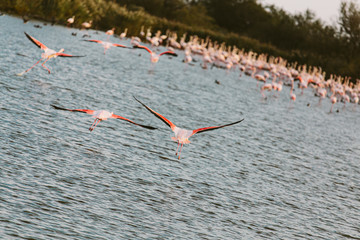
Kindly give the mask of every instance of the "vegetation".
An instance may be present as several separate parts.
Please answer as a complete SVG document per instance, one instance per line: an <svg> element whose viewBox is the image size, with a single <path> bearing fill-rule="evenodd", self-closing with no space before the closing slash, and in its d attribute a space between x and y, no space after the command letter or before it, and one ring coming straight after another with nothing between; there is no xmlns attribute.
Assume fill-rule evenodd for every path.
<svg viewBox="0 0 360 240"><path fill-rule="evenodd" d="M341 1L338 23L332 26L328 25L316 18L315 14L309 10L303 13L292 15L274 6L264 6L256 0L37 0L33 1L23 0L1 0L0 9L2 11L44 20L61 24L66 24L66 19L74 15L76 16L75 27L80 27L81 22L93 20L93 28L107 30L115 26L117 34L127 26L129 35L138 35L142 24L147 28L151 27L153 32L170 30L176 32L180 36L185 33L203 38L210 37L213 41L224 42L229 46L236 45L238 48L282 57L292 62L322 67L326 72L346 76L351 76L353 80L360 77L360 8L353 0Z"/></svg>

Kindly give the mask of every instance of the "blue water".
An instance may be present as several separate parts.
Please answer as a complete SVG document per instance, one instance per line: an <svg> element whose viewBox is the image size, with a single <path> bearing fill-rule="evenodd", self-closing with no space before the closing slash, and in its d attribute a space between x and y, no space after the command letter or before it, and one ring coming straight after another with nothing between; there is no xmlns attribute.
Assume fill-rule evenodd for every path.
<svg viewBox="0 0 360 240"><path fill-rule="evenodd" d="M92 39L107 40L104 32L84 31L30 21L25 25L20 18L1 16L0 21L0 107L2 116L0 122L0 239L242 239L360 239L360 136L359 125L360 109L338 103L330 115L330 102L326 98L320 107L310 88L290 106L289 101L289 88L285 87L277 98L270 94L266 100L262 98L254 80L246 76L239 77L239 72L214 68L203 70L197 61L193 67L182 63L183 53L176 57L162 56L152 70L148 53L139 49L110 48L104 56L102 45L82 41L82 34L90 34ZM133 95L183 128L192 129L228 123L245 118L240 124L190 137L191 144L184 146L179 161L175 155L177 143L171 141L172 131L133 99ZM61 111L51 108L51 104L67 108L105 109L142 124L154 126L157 130L152 131L114 119L103 121L90 133L88 129L93 122L92 116L82 113ZM40 59L41 51L25 37L24 31L57 51L63 47L68 54L87 56L82 58L58 58L49 60L45 65L52 71L51 75L39 65L22 76L16 76ZM112 36L109 41L130 46L130 40L121 40ZM33 28L38 23L42 28Z"/></svg>

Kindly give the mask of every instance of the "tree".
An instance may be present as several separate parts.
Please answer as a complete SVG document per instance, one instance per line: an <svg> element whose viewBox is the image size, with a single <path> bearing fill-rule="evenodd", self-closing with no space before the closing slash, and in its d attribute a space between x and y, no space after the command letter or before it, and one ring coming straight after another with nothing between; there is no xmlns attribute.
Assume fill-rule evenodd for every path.
<svg viewBox="0 0 360 240"><path fill-rule="evenodd" d="M347 43L349 43L352 49L351 50L352 53L359 53L360 47L360 11L359 7L356 3L351 0L351 1L347 2L345 1L341 2L340 9L339 25L341 26L340 31L341 36L345 39Z"/></svg>

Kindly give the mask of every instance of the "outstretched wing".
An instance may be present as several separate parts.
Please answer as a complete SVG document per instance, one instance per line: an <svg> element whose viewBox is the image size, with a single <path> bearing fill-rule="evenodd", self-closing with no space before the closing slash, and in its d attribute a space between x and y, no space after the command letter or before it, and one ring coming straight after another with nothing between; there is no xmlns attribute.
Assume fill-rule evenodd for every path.
<svg viewBox="0 0 360 240"><path fill-rule="evenodd" d="M24 32L27 38L40 48L43 50L47 49L47 47L42 43L25 32Z"/></svg>
<svg viewBox="0 0 360 240"><path fill-rule="evenodd" d="M124 45L118 44L113 43L112 46L126 48L130 48Z"/></svg>
<svg viewBox="0 0 360 240"><path fill-rule="evenodd" d="M133 96L135 99L137 101L153 114L158 118L164 122L166 124L174 131L174 130L176 126L169 120L160 114L156 112L137 99L135 96Z"/></svg>
<svg viewBox="0 0 360 240"><path fill-rule="evenodd" d="M171 51L167 51L160 53L159 56L166 54L167 55L178 56L175 52Z"/></svg>
<svg viewBox="0 0 360 240"><path fill-rule="evenodd" d="M132 47L135 48L141 48L147 50L151 55L152 51L147 47L142 45L136 45Z"/></svg>
<svg viewBox="0 0 360 240"><path fill-rule="evenodd" d="M150 129L152 130L157 129L157 128L150 126L139 124L132 121L126 118L122 117L118 115L112 114L111 118L115 118L123 120L131 123L135 125L140 126L144 128Z"/></svg>
<svg viewBox="0 0 360 240"><path fill-rule="evenodd" d="M60 107L54 105L50 105L54 108L60 110L68 111L77 112L83 112L89 114L93 114L94 112L94 110L84 109L68 109Z"/></svg>
<svg viewBox="0 0 360 240"><path fill-rule="evenodd" d="M196 134L197 133L206 132L204 131L209 131L225 127L229 126L242 122L244 119L240 120L239 121L224 125L218 126L209 127L201 128L194 130L193 131L192 135Z"/></svg>

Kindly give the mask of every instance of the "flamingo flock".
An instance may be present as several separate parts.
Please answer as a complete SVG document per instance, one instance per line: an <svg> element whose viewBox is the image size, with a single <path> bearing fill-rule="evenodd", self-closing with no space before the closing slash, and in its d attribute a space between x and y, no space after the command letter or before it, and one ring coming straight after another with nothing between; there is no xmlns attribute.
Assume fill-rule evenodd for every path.
<svg viewBox="0 0 360 240"><path fill-rule="evenodd" d="M132 48L122 44L108 42L110 36L115 36L115 27L106 32L107 37L106 41L96 39L84 40L84 41L102 44L105 53L110 47L141 49L147 51L150 55L150 61L152 65L156 64L162 55L177 56L179 51L184 51L183 63L196 66L197 61L203 70L208 72L209 66L226 70L226 74L237 71L240 80L244 73L255 80L261 99L266 100L272 95L277 98L283 91L284 86L290 87L289 102L294 106L297 99L303 97L304 91L312 90L315 96L319 98L319 107L325 98L329 98L331 103L330 113L333 112L334 105L340 102L353 104L355 111L355 106L359 104L360 92L360 82L358 78L354 84L349 77L331 75L326 80L326 73L319 67L314 67L292 63L288 63L285 59L252 52L247 52L234 46L230 47L223 43L212 42L209 38L202 39L197 36L189 36L185 34L178 40L177 34L168 30L164 35L159 30L153 35L150 27L146 31L142 25L139 36L130 36ZM243 119L227 124L190 130L179 128L169 120L134 97L141 105L171 128L175 135L172 139L178 143L176 155L180 156L183 145L190 143L189 138L194 134L217 129L237 124L243 121ZM135 125L152 130L157 128L136 123L128 119L104 110L74 109L68 109L53 105L54 109L76 112L82 112L93 115L95 120L89 129L91 132L101 121L113 118L120 119ZM58 57L83 57L63 53L64 48L57 52L49 48L25 32L27 38L44 51L40 60L31 67L19 75L26 73L43 60L42 66L50 73L49 69L44 65L49 59ZM125 40L128 33L128 27L116 39ZM92 21L82 23L82 29L89 29L92 25ZM74 24L75 15L67 20L67 26ZM165 47L167 51L161 51L159 47ZM297 86L298 97L294 94Z"/></svg>

